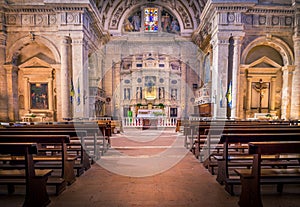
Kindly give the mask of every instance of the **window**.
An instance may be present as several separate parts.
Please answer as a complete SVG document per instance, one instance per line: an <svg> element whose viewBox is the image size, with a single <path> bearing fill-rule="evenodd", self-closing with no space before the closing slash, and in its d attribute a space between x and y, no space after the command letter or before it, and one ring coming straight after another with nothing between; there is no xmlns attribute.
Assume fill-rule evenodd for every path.
<svg viewBox="0 0 300 207"><path fill-rule="evenodd" d="M158 30L158 8L145 8L144 11L144 28L145 32L157 32Z"/></svg>

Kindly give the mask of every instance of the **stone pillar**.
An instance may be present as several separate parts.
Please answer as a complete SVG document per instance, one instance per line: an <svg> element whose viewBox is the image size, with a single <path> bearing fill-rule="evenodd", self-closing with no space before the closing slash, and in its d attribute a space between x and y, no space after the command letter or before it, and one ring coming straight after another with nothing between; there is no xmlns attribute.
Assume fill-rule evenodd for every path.
<svg viewBox="0 0 300 207"><path fill-rule="evenodd" d="M181 82L180 97L176 97L181 99L180 100L179 108L181 108L182 116L180 117L187 118L188 118L187 109L188 105L187 101L188 97L187 92L188 87L187 78L187 67L189 67L188 65L182 62L181 63Z"/></svg>
<svg viewBox="0 0 300 207"><path fill-rule="evenodd" d="M287 120L290 118L291 102L292 85L292 81L294 66L286 66L282 68L283 75L282 76L283 81L282 86L282 90L281 111L281 119L283 119Z"/></svg>
<svg viewBox="0 0 300 207"><path fill-rule="evenodd" d="M294 63L296 67L295 68L293 75L292 81L292 85L291 104L291 111L290 118L293 119L299 119L300 117L300 37L294 37L294 43L295 63Z"/></svg>
<svg viewBox="0 0 300 207"><path fill-rule="evenodd" d="M6 41L6 36L3 34L1 34L0 37L0 120L5 121L9 120L8 119L8 100L7 87L6 72L4 67L6 55L6 49L5 51Z"/></svg>
<svg viewBox="0 0 300 207"><path fill-rule="evenodd" d="M214 118L226 119L226 115L227 103L226 94L228 83L228 54L229 38L230 36L226 34L221 34L219 33L212 37L213 53L213 60L212 87L213 95L215 99L214 110L213 108L214 114Z"/></svg>
<svg viewBox="0 0 300 207"><path fill-rule="evenodd" d="M62 38L61 53L61 66L60 77L61 97L60 95L61 101L61 117L62 119L67 118L71 118L72 114L71 112L70 93L70 74L69 70L70 66L70 57L69 59L70 53L70 47L71 41L69 37L65 36Z"/></svg>
<svg viewBox="0 0 300 207"><path fill-rule="evenodd" d="M231 117L229 118L235 118L240 117L239 110L239 96L238 98L239 92L239 73L240 59L240 55L241 41L242 37L238 36L234 36L236 37L233 37L234 41L233 61L232 74L232 102Z"/></svg>
<svg viewBox="0 0 300 207"><path fill-rule="evenodd" d="M15 121L19 119L19 114L18 91L18 70L17 66L13 65L7 65L6 68L6 75L7 85L8 103L7 101L8 109L8 119L11 121Z"/></svg>
<svg viewBox="0 0 300 207"><path fill-rule="evenodd" d="M276 82L275 84L276 77L271 77L271 85L270 83L271 88L271 92L270 96L271 95L270 97L271 101L270 108L270 112L274 112L275 110L275 95L276 91L275 86L276 88Z"/></svg>
<svg viewBox="0 0 300 207"><path fill-rule="evenodd" d="M74 112L73 114L74 118L88 118L89 114L89 109L88 111L89 103L89 102L87 98L88 96L89 91L88 80L89 75L88 74L88 58L87 43L84 41L83 34L79 33L81 34L77 34L74 38L71 33L72 43L72 68L73 80L75 92L75 99L76 99L73 105L74 105Z"/></svg>
<svg viewBox="0 0 300 207"><path fill-rule="evenodd" d="M115 105L113 106L114 110L114 117L122 116L120 108L121 104L121 100L123 100L120 96L121 92L120 90L124 89L122 88L124 87L120 88L121 78L120 74L121 70L121 62L119 62L115 64L114 69L114 73L113 94L114 98L112 99L115 99ZM132 87L130 89L130 100L135 99L135 95L134 90L137 90Z"/></svg>
<svg viewBox="0 0 300 207"><path fill-rule="evenodd" d="M247 104L246 109L247 113L245 114L249 115L251 108L251 90L252 92L251 81L252 79L251 78L247 78L247 95L246 93L247 100Z"/></svg>

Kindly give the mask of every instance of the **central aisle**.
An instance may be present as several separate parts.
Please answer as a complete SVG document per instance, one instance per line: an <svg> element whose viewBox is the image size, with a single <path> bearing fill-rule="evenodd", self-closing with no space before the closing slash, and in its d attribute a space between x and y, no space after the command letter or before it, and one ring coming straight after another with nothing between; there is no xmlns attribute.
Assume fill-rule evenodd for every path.
<svg viewBox="0 0 300 207"><path fill-rule="evenodd" d="M70 206L74 207L93 206L97 207L101 206L110 207L118 206L123 207L139 206L143 207L147 206L151 207L162 206L195 206L232 207L237 206L237 197L232 197L227 194L222 187L215 181L215 177L210 174L194 157L194 156L183 147L183 134L176 133L174 129L156 130L146 130L130 129L121 134L114 134L111 141L113 147L102 156L100 162L93 165L92 168L79 177L76 182L67 189L63 194L57 197L52 197L50 206ZM144 174L152 174L145 177ZM132 174L127 176L121 174ZM113 172L119 171L119 174Z"/></svg>

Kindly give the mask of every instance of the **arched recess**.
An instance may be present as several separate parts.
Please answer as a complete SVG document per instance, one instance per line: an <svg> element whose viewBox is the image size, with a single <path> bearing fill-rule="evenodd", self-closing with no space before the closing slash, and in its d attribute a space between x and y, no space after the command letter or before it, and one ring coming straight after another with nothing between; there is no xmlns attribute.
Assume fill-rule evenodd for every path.
<svg viewBox="0 0 300 207"><path fill-rule="evenodd" d="M13 77L8 77L9 81L15 84L7 85L8 88L11 88L14 93L8 95L12 97L23 97L23 100L16 99L15 103L23 102L24 106L23 108L18 108L10 109L16 113L12 119L17 120L29 120L27 115L34 113L36 117L35 120L31 118L31 121L38 121L47 119L48 120L55 120L55 113L56 107L54 103L55 95L55 85L56 81L55 74L55 70L60 62L60 55L58 50L54 44L44 37L32 34L31 34L18 40L12 45L8 51L5 67L9 70L9 68L15 68L17 76ZM36 96L38 100L37 105L33 104L33 99L31 96L35 90L40 92Z"/></svg>
<svg viewBox="0 0 300 207"><path fill-rule="evenodd" d="M30 44L34 41L43 45L49 49L51 51L54 58L56 64L59 63L60 63L61 57L60 59L60 54L58 49L51 41L44 37L37 35L32 34L27 36L26 36L19 39L9 48L6 60L7 63L10 63L15 55L16 51L17 52L24 47Z"/></svg>
<svg viewBox="0 0 300 207"><path fill-rule="evenodd" d="M270 114L280 118L287 119L288 117L290 107L291 87L291 79L289 71L294 61L294 57L292 51L284 41L276 37L268 36L260 37L251 42L243 51L241 58L240 73L240 77L239 79L242 93L239 94L240 110L244 116L243 118L256 118L259 116L265 118L265 114Z"/></svg>
<svg viewBox="0 0 300 207"><path fill-rule="evenodd" d="M263 37L259 37L254 40L249 44L247 46L243 51L242 53L241 60L241 64L246 64L246 59L250 51L251 50L255 47L260 46L262 45L271 47L278 51L279 54L281 54L283 61L284 65L293 65L294 61L294 56L292 51L288 45L282 40L276 37L270 36L272 37L265 36Z"/></svg>

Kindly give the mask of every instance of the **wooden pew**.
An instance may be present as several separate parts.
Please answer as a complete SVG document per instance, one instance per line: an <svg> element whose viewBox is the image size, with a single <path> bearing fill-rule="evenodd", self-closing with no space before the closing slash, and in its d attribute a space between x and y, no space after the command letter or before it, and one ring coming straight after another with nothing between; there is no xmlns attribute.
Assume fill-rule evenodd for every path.
<svg viewBox="0 0 300 207"><path fill-rule="evenodd" d="M200 152L202 148L202 147L206 147L207 151L208 149L208 154L210 154L211 149L216 149L216 146L211 147L210 144L213 143L213 140L217 140L219 136L223 133L235 133L248 133L247 130L255 132L256 131L261 129L265 129L265 130L269 129L271 130L275 129L281 130L286 129L295 131L296 130L300 129L300 127L298 126L292 126L286 125L276 124L249 125L237 124L238 125L230 124L232 125L216 126L212 126L204 128L204 132L201 133L199 132L198 136L194 143L195 149L194 153L196 157L200 159L200 161L203 161L200 156ZM207 137L214 138L211 140L212 139L207 139Z"/></svg>
<svg viewBox="0 0 300 207"><path fill-rule="evenodd" d="M4 143L0 142L0 150L1 154L7 154L23 156L25 164L25 170L0 170L0 180L4 181L8 187L9 193L13 193L14 189L13 186L16 180L25 180L26 188L25 200L22 207L27 207L44 206L49 205L50 201L46 188L47 179L51 174L53 170L38 170L34 168L33 155L37 153L37 147L35 143L8 143L10 142Z"/></svg>
<svg viewBox="0 0 300 207"><path fill-rule="evenodd" d="M89 155L94 159L99 159L101 155L102 155L108 150L109 146L108 142L110 143L109 137L105 135L102 128L98 126L99 125L95 122L83 122L85 123L78 122L80 123L73 122L67 123L69 122L63 122L65 123L57 124L39 124L35 125L17 126L9 126L5 128L21 128L25 129L30 128L33 130L45 130L49 129L62 130L84 130L88 133L84 140L86 150L89 151Z"/></svg>
<svg viewBox="0 0 300 207"><path fill-rule="evenodd" d="M67 153L67 144L70 143L70 137L67 135L4 135L0 134L0 142L15 142L19 143L30 142L35 142L39 144L60 144L62 151L61 149L61 154L57 156L35 156L33 159L36 161L41 161L60 162L61 164L61 178L63 178L69 185L71 184L76 180L74 170L74 164L76 157L74 156L68 156Z"/></svg>
<svg viewBox="0 0 300 207"><path fill-rule="evenodd" d="M217 128L236 127L249 127L264 126L273 125L272 122L266 121L250 121L244 120L246 121L234 120L215 120L213 121L193 121L185 125L185 128L187 132L189 132L190 137L189 135L190 145L190 150L193 151L193 147L194 149L196 154L199 153L199 147L200 143L198 142L198 138L205 134L205 130L212 128L219 129ZM286 122L279 125L283 125L287 126Z"/></svg>
<svg viewBox="0 0 300 207"><path fill-rule="evenodd" d="M231 134L236 133L240 134L249 133L257 133L258 131L262 133L292 133L299 132L300 134L300 127L296 126L279 125L266 125L268 126L261 125L263 126L249 127L239 127L241 126L235 127L236 126L222 128L218 129L219 128L206 129L205 132L206 135L200 136L198 142L203 144L204 147L207 147L209 155L210 155L208 159L203 163L206 168L208 168L211 173L214 174L214 168L218 166L216 160L212 159L212 157L222 156L223 144L219 143L220 138L222 133L227 134ZM248 146L238 144L237 145L231 146L229 148L242 151L246 151L244 149ZM201 148L199 146L199 154L200 156L200 150Z"/></svg>
<svg viewBox="0 0 300 207"><path fill-rule="evenodd" d="M223 143L224 147L223 157L218 159L218 170L217 181L221 184L225 184L225 189L229 194L234 195L233 188L234 185L240 185L240 180L237 176L231 177L229 171L230 164L228 163L234 161L243 161L238 164L234 167L240 166L245 168L245 162L249 160L249 154L231 155L229 153L229 144L245 143L254 142L277 141L300 141L300 133L250 133L248 134L222 134L221 136L220 143ZM275 166L283 166L282 160L287 160L287 157L283 156L277 157L279 156L266 156L264 160L271 160L270 164L266 163L264 165ZM300 158L298 157L288 157L288 160L297 160ZM285 165L293 165L293 163L288 163ZM276 161L280 161L277 164Z"/></svg>
<svg viewBox="0 0 300 207"><path fill-rule="evenodd" d="M68 152L73 151L78 155L79 154L80 163L75 163L74 167L77 172L77 176L80 176L84 171L89 169L91 165L88 154L86 152L84 148L84 139L87 135L87 132L85 130L81 130L58 128L59 129L51 128L39 128L37 129L33 128L19 127L16 127L12 128L0 129L0 134L5 135L60 135L69 135L70 137L70 143L67 144L67 150ZM60 152L61 151L61 147L59 146L47 145L43 148L39 148L39 152L44 151Z"/></svg>
<svg viewBox="0 0 300 207"><path fill-rule="evenodd" d="M293 154L300 155L300 142L296 141L288 142L285 141L281 142L249 142L249 154L253 155L253 163L251 169L235 169L236 173L240 176L242 189L239 201L239 207L263 207L261 196L261 191L260 186L263 184L277 184L277 191L281 193L283 190L283 184L300 184L300 170L299 165L297 168L279 169L269 168L267 169L262 167L262 157L267 154L268 155L272 154L276 155L284 153L289 154Z"/></svg>

